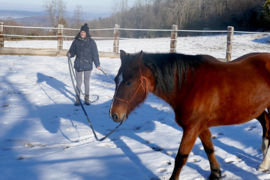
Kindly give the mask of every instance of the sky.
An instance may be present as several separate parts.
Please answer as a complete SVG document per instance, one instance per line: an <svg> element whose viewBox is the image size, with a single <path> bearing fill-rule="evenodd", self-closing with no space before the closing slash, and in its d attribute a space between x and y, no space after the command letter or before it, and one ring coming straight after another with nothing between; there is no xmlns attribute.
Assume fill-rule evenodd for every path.
<svg viewBox="0 0 270 180"><path fill-rule="evenodd" d="M120 0L62 0L67 3L66 4L67 11L69 11L73 12L74 8L78 5L82 6L83 11L89 13L111 13L116 5ZM46 1L51 1L49 0L0 0L0 10L15 10L36 11L44 11L44 5ZM128 0L129 6L131 6L134 4L135 0Z"/></svg>

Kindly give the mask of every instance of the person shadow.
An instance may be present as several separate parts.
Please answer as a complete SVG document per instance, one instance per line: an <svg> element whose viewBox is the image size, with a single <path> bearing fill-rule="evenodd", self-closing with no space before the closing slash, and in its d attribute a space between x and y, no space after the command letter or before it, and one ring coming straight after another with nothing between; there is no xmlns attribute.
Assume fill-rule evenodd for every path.
<svg viewBox="0 0 270 180"><path fill-rule="evenodd" d="M53 101L53 99L49 96L44 88L43 89L42 83L47 83L45 84L56 90L61 94L62 94L66 97L71 100L73 100L74 95L71 91L67 89L67 85L61 81L51 76L46 75L42 73L38 72L37 75L37 82L40 86L42 90L48 97L50 99Z"/></svg>

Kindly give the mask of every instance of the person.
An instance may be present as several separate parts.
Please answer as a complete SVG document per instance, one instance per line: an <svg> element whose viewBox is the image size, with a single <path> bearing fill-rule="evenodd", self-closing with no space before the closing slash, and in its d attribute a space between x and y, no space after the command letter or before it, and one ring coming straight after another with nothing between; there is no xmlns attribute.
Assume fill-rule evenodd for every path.
<svg viewBox="0 0 270 180"><path fill-rule="evenodd" d="M86 105L90 105L89 97L90 85L90 80L91 72L93 68L93 63L94 63L97 69L100 70L100 64L98 52L97 47L95 41L91 38L88 26L86 22L81 28L79 33L76 35L74 40L67 54L68 57L72 58L72 57L76 56L74 63L74 66L76 78L76 87L79 91L78 97L79 96L80 98L82 81L82 76L84 76L85 98L84 96L85 103ZM79 105L79 99L76 95L76 100L74 105L77 106Z"/></svg>

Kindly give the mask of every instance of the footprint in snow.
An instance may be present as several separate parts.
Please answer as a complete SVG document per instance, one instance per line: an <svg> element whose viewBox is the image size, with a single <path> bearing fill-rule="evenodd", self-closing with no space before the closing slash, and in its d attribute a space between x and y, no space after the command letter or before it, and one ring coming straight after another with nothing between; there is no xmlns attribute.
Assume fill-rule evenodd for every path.
<svg viewBox="0 0 270 180"><path fill-rule="evenodd" d="M163 148L160 147L156 145L151 145L151 148L155 151L163 151Z"/></svg>
<svg viewBox="0 0 270 180"><path fill-rule="evenodd" d="M247 131L251 131L256 128L256 125L253 125L249 127L248 126Z"/></svg>
<svg viewBox="0 0 270 180"><path fill-rule="evenodd" d="M138 126L134 128L136 129L134 130L139 130L143 127L140 126Z"/></svg>
<svg viewBox="0 0 270 180"><path fill-rule="evenodd" d="M24 146L29 148L40 147L45 147L47 146L38 142L27 142L29 143L25 143Z"/></svg>
<svg viewBox="0 0 270 180"><path fill-rule="evenodd" d="M224 134L220 132L221 133L218 133L214 135L212 135L212 139L216 139L220 136L224 135Z"/></svg>
<svg viewBox="0 0 270 180"><path fill-rule="evenodd" d="M229 164L233 163L237 163L241 161L242 161L241 158L233 156L234 157L229 157L224 160L225 162L225 163Z"/></svg>
<svg viewBox="0 0 270 180"><path fill-rule="evenodd" d="M19 160L30 159L32 157L28 156L30 157L23 156L20 156L16 159Z"/></svg>
<svg viewBox="0 0 270 180"><path fill-rule="evenodd" d="M167 171L168 170L164 168L160 168L157 170L159 173L163 173Z"/></svg>
<svg viewBox="0 0 270 180"><path fill-rule="evenodd" d="M148 143L150 147L155 151L162 151L165 150L161 147L157 145L153 144L149 141L146 141L147 145Z"/></svg>
<svg viewBox="0 0 270 180"><path fill-rule="evenodd" d="M164 161L163 160L162 165L170 165L173 164L169 161Z"/></svg>

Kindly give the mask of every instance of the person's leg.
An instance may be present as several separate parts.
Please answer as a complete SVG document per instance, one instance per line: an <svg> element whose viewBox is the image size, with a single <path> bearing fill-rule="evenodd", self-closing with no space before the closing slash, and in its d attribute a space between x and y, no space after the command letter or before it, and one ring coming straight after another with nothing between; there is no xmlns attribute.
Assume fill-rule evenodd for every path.
<svg viewBox="0 0 270 180"><path fill-rule="evenodd" d="M85 104L89 105L90 103L89 99L90 89L90 81L91 71L84 71L84 79L85 93Z"/></svg>
<svg viewBox="0 0 270 180"><path fill-rule="evenodd" d="M77 72L76 70L76 90L78 94L79 98L80 96L81 91L82 79L82 72ZM77 96L76 97L75 105L79 105L79 100Z"/></svg>

